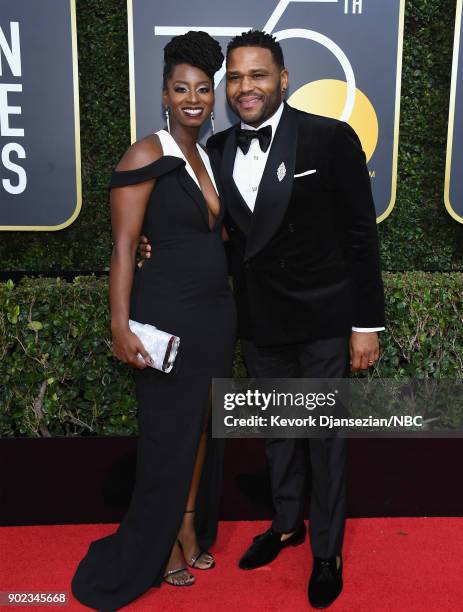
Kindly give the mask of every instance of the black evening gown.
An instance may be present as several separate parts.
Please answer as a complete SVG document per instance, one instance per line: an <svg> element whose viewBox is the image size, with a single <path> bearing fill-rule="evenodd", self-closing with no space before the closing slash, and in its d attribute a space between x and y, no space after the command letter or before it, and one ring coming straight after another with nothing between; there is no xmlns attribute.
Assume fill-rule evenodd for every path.
<svg viewBox="0 0 463 612"><path fill-rule="evenodd" d="M176 365L171 373L166 374L148 367L143 370L133 369L138 407L139 434L135 485L129 508L116 533L91 543L72 580L72 593L85 606L104 611L117 610L160 582L184 514L200 437L207 421L210 427L209 398L212 377L227 377L231 375L236 319L234 300L228 281L226 256L221 238L221 230L224 213L223 204L214 226L209 226L207 204L198 186L186 170L185 161L173 155L166 155L139 170L114 172L110 187L118 187L156 179L144 219L143 230L152 244L152 256L135 273L130 306L130 318L180 336L181 343ZM196 528L200 547L206 550L215 540L217 530L222 463L221 458L222 442L209 436L205 463L196 502Z"/></svg>

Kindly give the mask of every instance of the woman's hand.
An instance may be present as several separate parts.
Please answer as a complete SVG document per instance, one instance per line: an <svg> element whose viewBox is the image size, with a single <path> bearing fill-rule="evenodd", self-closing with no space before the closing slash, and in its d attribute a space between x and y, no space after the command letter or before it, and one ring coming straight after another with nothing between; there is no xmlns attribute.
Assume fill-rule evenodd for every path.
<svg viewBox="0 0 463 612"><path fill-rule="evenodd" d="M132 332L128 328L123 330L119 329L113 329L112 334L112 353L114 357L125 363L129 364L138 369L144 369L151 363L151 359L149 355L138 336ZM142 355L143 359L138 356L138 353Z"/></svg>

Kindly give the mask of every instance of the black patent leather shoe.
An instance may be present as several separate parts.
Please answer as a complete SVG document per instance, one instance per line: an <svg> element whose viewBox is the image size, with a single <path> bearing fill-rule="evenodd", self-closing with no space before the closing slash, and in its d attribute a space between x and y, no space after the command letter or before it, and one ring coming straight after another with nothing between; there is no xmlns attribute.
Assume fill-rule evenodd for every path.
<svg viewBox="0 0 463 612"><path fill-rule="evenodd" d="M253 538L253 543L250 547L244 554L239 561L239 567L242 569L255 569L271 562L275 559L283 548L290 546L296 546L303 543L305 539L306 531L305 525L303 523L293 535L281 542L281 534L273 531L271 528L264 533Z"/></svg>
<svg viewBox="0 0 463 612"><path fill-rule="evenodd" d="M342 558L341 556L339 569L337 568L336 557L325 559L315 557L313 561L313 568L308 588L308 598L312 607L317 609L326 608L334 602L341 592L343 587L342 574Z"/></svg>

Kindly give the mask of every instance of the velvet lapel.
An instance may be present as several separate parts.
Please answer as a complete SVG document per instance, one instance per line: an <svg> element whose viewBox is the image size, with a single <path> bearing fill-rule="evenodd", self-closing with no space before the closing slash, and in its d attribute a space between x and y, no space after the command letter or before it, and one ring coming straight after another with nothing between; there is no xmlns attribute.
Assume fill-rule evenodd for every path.
<svg viewBox="0 0 463 612"><path fill-rule="evenodd" d="M240 124L236 124L229 134L225 142L222 158L221 169L221 180L223 188L227 210L230 216L242 232L247 235L250 229L252 217L252 213L237 188L233 178L233 171L236 154L236 131L240 126Z"/></svg>
<svg viewBox="0 0 463 612"><path fill-rule="evenodd" d="M204 221L210 230L207 204L202 193L201 189L197 186L196 181L190 176L185 166L180 169L179 176L181 185L194 201L198 207Z"/></svg>
<svg viewBox="0 0 463 612"><path fill-rule="evenodd" d="M297 138L298 133L297 126L297 114L286 104L277 128L271 147L263 175L261 180L252 218L250 230L247 242L244 260L251 258L259 252L278 230L287 208L291 196L296 158Z"/></svg>

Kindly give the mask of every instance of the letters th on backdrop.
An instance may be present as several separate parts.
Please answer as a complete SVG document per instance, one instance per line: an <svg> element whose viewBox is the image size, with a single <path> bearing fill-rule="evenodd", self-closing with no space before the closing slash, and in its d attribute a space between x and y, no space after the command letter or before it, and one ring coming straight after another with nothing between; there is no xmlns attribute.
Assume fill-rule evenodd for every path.
<svg viewBox="0 0 463 612"><path fill-rule="evenodd" d="M282 45L286 64L290 73L289 104L304 111L335 117L348 122L359 135L367 157L379 222L389 215L395 203L404 5L404 0L236 0L196 0L177 0L171 3L155 3L150 0L128 0L131 113L132 141L164 127L161 102L163 48L171 37L193 29L206 31L219 40L224 50L230 38L252 28L262 29L275 35ZM237 120L226 106L223 69L216 76L216 129L223 130ZM204 139L211 132L205 130Z"/></svg>
<svg viewBox="0 0 463 612"><path fill-rule="evenodd" d="M75 0L1 0L0 19L0 230L58 230L71 224L79 213L81 205L80 159Z"/></svg>
<svg viewBox="0 0 463 612"><path fill-rule="evenodd" d="M456 220L463 224L463 44L461 34L463 0L458 0L455 25L455 35L450 103L445 183L444 196L445 205L450 215Z"/></svg>

